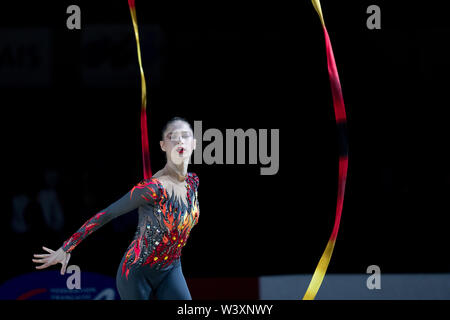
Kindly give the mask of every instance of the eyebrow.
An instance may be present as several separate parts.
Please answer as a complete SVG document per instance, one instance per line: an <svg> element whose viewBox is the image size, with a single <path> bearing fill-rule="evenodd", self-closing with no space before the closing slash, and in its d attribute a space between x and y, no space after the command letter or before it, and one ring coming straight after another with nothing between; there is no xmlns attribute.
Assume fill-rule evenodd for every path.
<svg viewBox="0 0 450 320"><path fill-rule="evenodd" d="M182 133L190 133L190 130L185 130L183 131L179 131ZM165 136L168 136L172 134L174 132L172 131L166 134L168 135Z"/></svg>

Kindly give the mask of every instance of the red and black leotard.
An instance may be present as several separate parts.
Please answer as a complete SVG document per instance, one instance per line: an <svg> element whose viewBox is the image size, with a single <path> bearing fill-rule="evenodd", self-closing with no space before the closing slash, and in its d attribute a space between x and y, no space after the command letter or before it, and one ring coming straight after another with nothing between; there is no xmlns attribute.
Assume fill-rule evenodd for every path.
<svg viewBox="0 0 450 320"><path fill-rule="evenodd" d="M197 191L199 183L198 176L194 173L187 173L187 205L173 195L169 196L168 192L157 178L152 178L141 181L120 199L101 211L91 218L63 244L62 249L66 252L70 252L84 239L93 232L114 218L138 208L139 220L135 236L128 248L122 261L122 274L127 278L131 269L143 266L148 266L155 270L165 269L181 256L182 249L185 245L191 230L197 223L199 218L199 205Z"/></svg>

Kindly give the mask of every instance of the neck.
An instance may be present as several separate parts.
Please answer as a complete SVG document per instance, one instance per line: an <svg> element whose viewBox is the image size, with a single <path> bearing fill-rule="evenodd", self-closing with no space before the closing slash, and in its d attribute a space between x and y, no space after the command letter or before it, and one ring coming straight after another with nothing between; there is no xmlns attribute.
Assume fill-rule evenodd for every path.
<svg viewBox="0 0 450 320"><path fill-rule="evenodd" d="M164 169L165 173L176 180L181 182L185 181L185 180L187 176L187 172L188 162L184 161L178 165L177 165L170 161L168 161Z"/></svg>

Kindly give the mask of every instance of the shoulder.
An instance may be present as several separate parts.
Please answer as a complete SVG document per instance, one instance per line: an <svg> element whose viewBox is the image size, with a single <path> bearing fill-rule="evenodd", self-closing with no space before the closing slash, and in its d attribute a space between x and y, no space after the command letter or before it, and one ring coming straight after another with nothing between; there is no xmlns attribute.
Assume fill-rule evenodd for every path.
<svg viewBox="0 0 450 320"><path fill-rule="evenodd" d="M139 187L157 187L161 184L159 180L157 178L153 177L150 178L141 180L136 186Z"/></svg>
<svg viewBox="0 0 450 320"><path fill-rule="evenodd" d="M188 183L192 185L196 188L198 188L199 182L199 178L197 174L193 172L189 172L188 175L187 179Z"/></svg>
<svg viewBox="0 0 450 320"><path fill-rule="evenodd" d="M138 195L147 200L151 199L155 200L159 199L161 195L161 190L162 186L160 182L157 178L152 177L150 178L141 180L141 181L134 186L132 190L132 195L134 191L137 195Z"/></svg>

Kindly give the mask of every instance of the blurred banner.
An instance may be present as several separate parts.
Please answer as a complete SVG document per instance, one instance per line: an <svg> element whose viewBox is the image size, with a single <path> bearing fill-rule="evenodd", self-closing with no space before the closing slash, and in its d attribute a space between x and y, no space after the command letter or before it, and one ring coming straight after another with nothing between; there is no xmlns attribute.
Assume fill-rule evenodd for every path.
<svg viewBox="0 0 450 320"><path fill-rule="evenodd" d="M132 25L88 25L83 27L81 37L82 71L82 82L84 86L93 87L140 87L140 82L139 67L137 59L136 50L137 50ZM160 77L160 62L161 56L160 51L164 37L162 31L159 26L145 25L139 25L139 33L142 53L143 67L145 71L146 78L150 81L150 86L155 85L159 85Z"/></svg>
<svg viewBox="0 0 450 320"><path fill-rule="evenodd" d="M317 300L450 300L450 274L446 273L439 274L380 274L380 289L372 288L368 285L369 274L331 274L327 275L316 297ZM81 272L80 289L68 289L71 275L60 276L59 271L47 271L45 272L35 272L19 276L9 280L0 286L0 300L120 300L113 277L91 272ZM193 300L301 300L312 276L308 274L293 274L291 275L277 275L254 277L247 277L195 278L185 277L192 296Z"/></svg>
<svg viewBox="0 0 450 320"><path fill-rule="evenodd" d="M136 45L132 27L128 25L86 25L81 31L81 43L71 43L75 48L80 46L82 84L86 87L113 87L120 88L139 87L139 67L136 55ZM0 32L0 87L50 87L52 83L52 75L55 67L54 50L67 45L62 39L58 39L50 28L2 28ZM156 25L143 25L139 28L142 53L143 66L151 85L158 86L160 82L161 50L164 43L164 35L160 27ZM66 59L72 59L68 55Z"/></svg>
<svg viewBox="0 0 450 320"><path fill-rule="evenodd" d="M382 274L380 276L380 289L369 289L367 282L371 274L329 274L325 276L324 280L315 300L450 300L450 274L446 273L434 274ZM279 276L264 276L259 278L259 300L285 300L300 299L305 292L312 275L281 275Z"/></svg>
<svg viewBox="0 0 450 320"><path fill-rule="evenodd" d="M49 87L52 81L52 46L51 48L52 35L51 30L47 28L0 28L0 87Z"/></svg>
<svg viewBox="0 0 450 320"><path fill-rule="evenodd" d="M80 289L69 289L67 283L72 274L60 275L60 271L41 271L21 275L7 281L0 286L0 300L121 300L116 289L115 278L101 274L82 271L81 274Z"/></svg>

